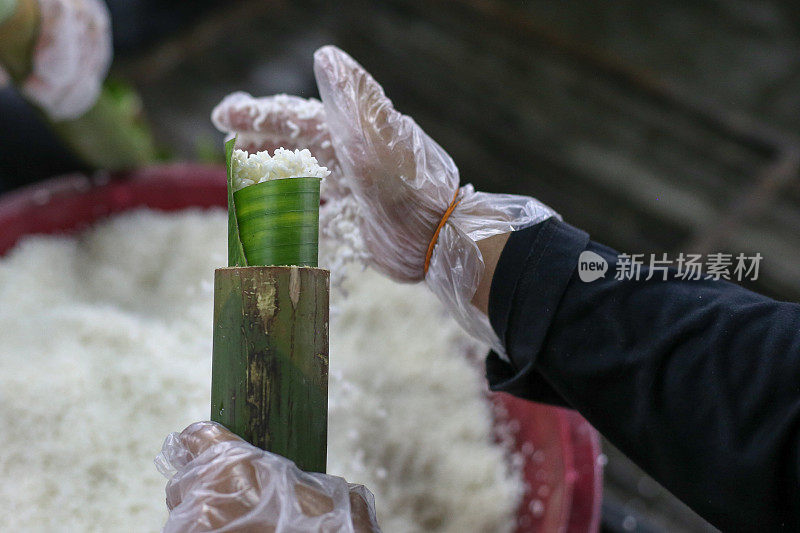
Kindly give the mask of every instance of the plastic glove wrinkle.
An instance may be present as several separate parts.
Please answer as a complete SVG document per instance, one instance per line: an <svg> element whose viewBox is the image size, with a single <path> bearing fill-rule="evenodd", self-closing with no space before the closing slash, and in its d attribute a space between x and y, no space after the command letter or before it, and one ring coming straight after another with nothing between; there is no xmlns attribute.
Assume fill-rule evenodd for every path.
<svg viewBox="0 0 800 533"><path fill-rule="evenodd" d="M170 515L164 532L191 531L272 531L279 532L312 531L378 531L372 496L364 487L357 489L341 478L328 475L302 472L288 459L260 450L243 441L218 424L204 422L191 425L182 434L172 434L167 437L157 463L167 466L166 471L175 471L165 488ZM352 490L367 504L367 515L357 508L351 510ZM370 529L354 529L354 524L371 523Z"/></svg>

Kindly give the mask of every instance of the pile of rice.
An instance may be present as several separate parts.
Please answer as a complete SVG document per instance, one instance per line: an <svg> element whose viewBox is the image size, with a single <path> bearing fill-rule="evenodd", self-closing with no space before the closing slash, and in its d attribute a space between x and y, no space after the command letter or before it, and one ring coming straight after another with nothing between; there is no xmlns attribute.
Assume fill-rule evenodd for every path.
<svg viewBox="0 0 800 533"><path fill-rule="evenodd" d="M0 500L5 504L0 521L1 531L158 531L165 521L164 481L151 463L166 434L209 416L213 268L226 264L226 214L219 210L165 214L143 210L114 217L72 238L35 236L27 238L0 261ZM463 354L478 351L423 286L397 285L368 270L347 276L341 291L332 295L330 410L328 471L368 486L375 494L380 522L386 532L445 531L511 531L523 485L518 472L509 471L505 450L493 441L490 410L479 371Z"/></svg>

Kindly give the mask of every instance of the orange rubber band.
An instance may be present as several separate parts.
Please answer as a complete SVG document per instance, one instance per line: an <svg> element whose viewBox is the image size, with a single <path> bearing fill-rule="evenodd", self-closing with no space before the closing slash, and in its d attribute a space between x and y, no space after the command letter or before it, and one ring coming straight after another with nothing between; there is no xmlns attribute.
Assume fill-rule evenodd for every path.
<svg viewBox="0 0 800 533"><path fill-rule="evenodd" d="M437 242L440 232L454 210L461 200L457 198L459 190L457 188L451 202L441 219L428 246L424 264L424 275L426 275L429 268L430 262L434 248Z"/></svg>

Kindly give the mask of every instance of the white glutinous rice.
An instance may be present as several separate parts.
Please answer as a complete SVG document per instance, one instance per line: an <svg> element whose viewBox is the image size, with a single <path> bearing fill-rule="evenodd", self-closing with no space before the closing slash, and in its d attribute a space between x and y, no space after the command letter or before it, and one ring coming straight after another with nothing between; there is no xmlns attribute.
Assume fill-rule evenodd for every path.
<svg viewBox="0 0 800 533"><path fill-rule="evenodd" d="M260 151L250 155L247 151L236 149L232 155L233 187L235 192L247 186L271 180L299 177L311 177L324 178L330 174L327 168L319 165L308 149L297 149L293 151L282 148L277 148L271 157L268 151Z"/></svg>
<svg viewBox="0 0 800 533"><path fill-rule="evenodd" d="M209 416L214 268L225 264L227 217L223 210L188 210L171 215L142 209L111 218L74 237L30 236L0 260L0 502L0 531L158 532L166 519L164 480L152 463L166 434ZM400 285L352 264L340 290L332 294L328 472L368 486L375 494L379 519L385 532L511 532L523 486L519 472L510 468L506 450L493 439L492 414L479 370L463 354L478 349L423 286Z"/></svg>

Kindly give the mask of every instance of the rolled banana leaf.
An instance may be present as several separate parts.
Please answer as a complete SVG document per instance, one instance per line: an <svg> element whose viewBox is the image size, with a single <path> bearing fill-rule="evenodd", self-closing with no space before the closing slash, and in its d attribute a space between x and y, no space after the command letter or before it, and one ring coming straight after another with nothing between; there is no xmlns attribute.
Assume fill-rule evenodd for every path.
<svg viewBox="0 0 800 533"><path fill-rule="evenodd" d="M225 142L225 150L227 174L228 220L228 267L245 266L249 266L245 256L239 232L238 221L236 215L236 207L234 203L233 181L232 156L235 147L236 137Z"/></svg>
<svg viewBox="0 0 800 533"><path fill-rule="evenodd" d="M229 266L303 266L316 267L318 259L319 207L321 178L311 177L298 177L268 181L248 186L229 194ZM229 142L225 152L228 165L229 192L232 190L231 154L233 145ZM230 243L231 237L239 241Z"/></svg>

